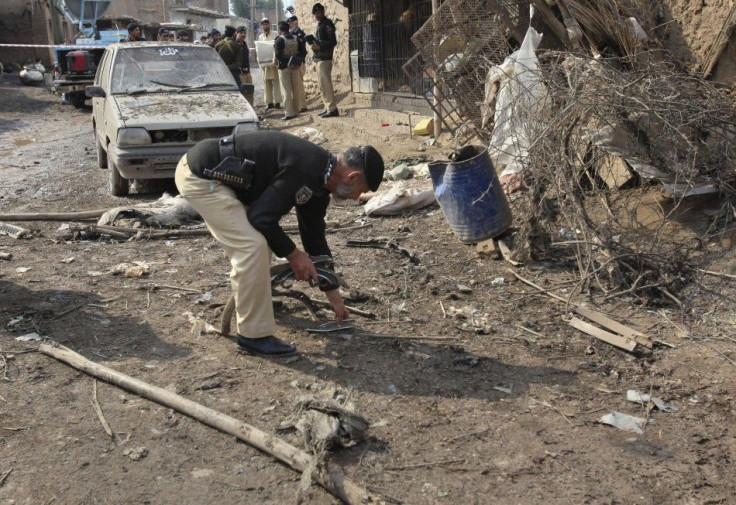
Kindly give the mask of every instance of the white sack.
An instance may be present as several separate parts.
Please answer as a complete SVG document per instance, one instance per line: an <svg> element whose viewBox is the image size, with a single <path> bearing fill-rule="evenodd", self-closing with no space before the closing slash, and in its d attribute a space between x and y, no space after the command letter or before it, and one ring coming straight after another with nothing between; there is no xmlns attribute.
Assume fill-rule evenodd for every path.
<svg viewBox="0 0 736 505"><path fill-rule="evenodd" d="M548 100L548 91L541 78L538 60L535 54L543 36L530 26L520 49L512 54L499 66L492 67L489 71L486 82L487 87L498 81L500 85L495 108L495 122L489 147L489 153L496 164L507 165L502 175L523 171L535 131L541 126L540 121Z"/></svg>
<svg viewBox="0 0 736 505"><path fill-rule="evenodd" d="M405 184L398 184L389 190L377 193L367 202L364 208L365 214L369 216L392 215L398 215L405 211L421 209L437 202L432 189L426 189L407 188Z"/></svg>

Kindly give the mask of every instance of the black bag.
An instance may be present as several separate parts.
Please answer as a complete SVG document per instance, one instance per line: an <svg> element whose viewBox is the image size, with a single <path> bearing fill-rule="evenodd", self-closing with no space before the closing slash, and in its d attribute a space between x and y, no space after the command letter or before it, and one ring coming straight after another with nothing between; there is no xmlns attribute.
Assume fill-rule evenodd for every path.
<svg viewBox="0 0 736 505"><path fill-rule="evenodd" d="M203 174L207 179L219 181L228 186L238 190L248 190L253 182L255 163L248 159L241 159L235 156L235 152L233 135L221 138L219 142L221 161L218 165L211 169L204 169Z"/></svg>

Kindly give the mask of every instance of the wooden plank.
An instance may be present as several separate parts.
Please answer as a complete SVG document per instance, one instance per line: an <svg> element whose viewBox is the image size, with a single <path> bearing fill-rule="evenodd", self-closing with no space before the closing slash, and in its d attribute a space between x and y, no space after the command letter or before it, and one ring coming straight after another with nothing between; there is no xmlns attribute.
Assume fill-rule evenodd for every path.
<svg viewBox="0 0 736 505"><path fill-rule="evenodd" d="M617 333L628 339L633 340L642 345L649 348L653 348L653 343L650 337L607 317L607 316L601 313L578 305L575 310L578 314L602 326L607 329Z"/></svg>
<svg viewBox="0 0 736 505"><path fill-rule="evenodd" d="M487 240L480 242L476 245L476 253L481 256L489 256L495 259L500 259L500 252L496 248L493 239L487 239Z"/></svg>
<svg viewBox="0 0 736 505"><path fill-rule="evenodd" d="M570 320L569 325L587 334L605 342L630 352L632 352L636 349L637 343L624 337L611 333L590 324L575 317Z"/></svg>

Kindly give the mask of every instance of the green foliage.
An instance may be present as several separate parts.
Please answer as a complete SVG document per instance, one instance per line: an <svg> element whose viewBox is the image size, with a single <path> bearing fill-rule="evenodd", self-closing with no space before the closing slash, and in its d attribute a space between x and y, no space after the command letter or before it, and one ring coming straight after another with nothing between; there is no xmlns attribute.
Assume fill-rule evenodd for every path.
<svg viewBox="0 0 736 505"><path fill-rule="evenodd" d="M251 4L250 0L229 0L229 6L231 14L248 19L250 18L250 8ZM271 10L277 8L277 0L256 0L255 5L256 11L257 13L262 10Z"/></svg>
<svg viewBox="0 0 736 505"><path fill-rule="evenodd" d="M230 14L247 19L250 18L249 0L229 0Z"/></svg>

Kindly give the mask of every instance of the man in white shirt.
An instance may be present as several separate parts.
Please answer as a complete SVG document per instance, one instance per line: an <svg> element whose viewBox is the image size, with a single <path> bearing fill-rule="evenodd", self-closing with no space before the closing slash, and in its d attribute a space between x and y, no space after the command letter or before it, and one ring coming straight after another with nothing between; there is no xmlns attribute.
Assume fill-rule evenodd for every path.
<svg viewBox="0 0 736 505"><path fill-rule="evenodd" d="M269 64L261 63L261 68L263 72L265 100L267 104L267 109L281 108L281 104L282 98L280 89L279 74L277 66L273 63ZM271 30L271 25L269 19L263 17L261 24L263 31L258 38L259 41L274 41L278 35Z"/></svg>

